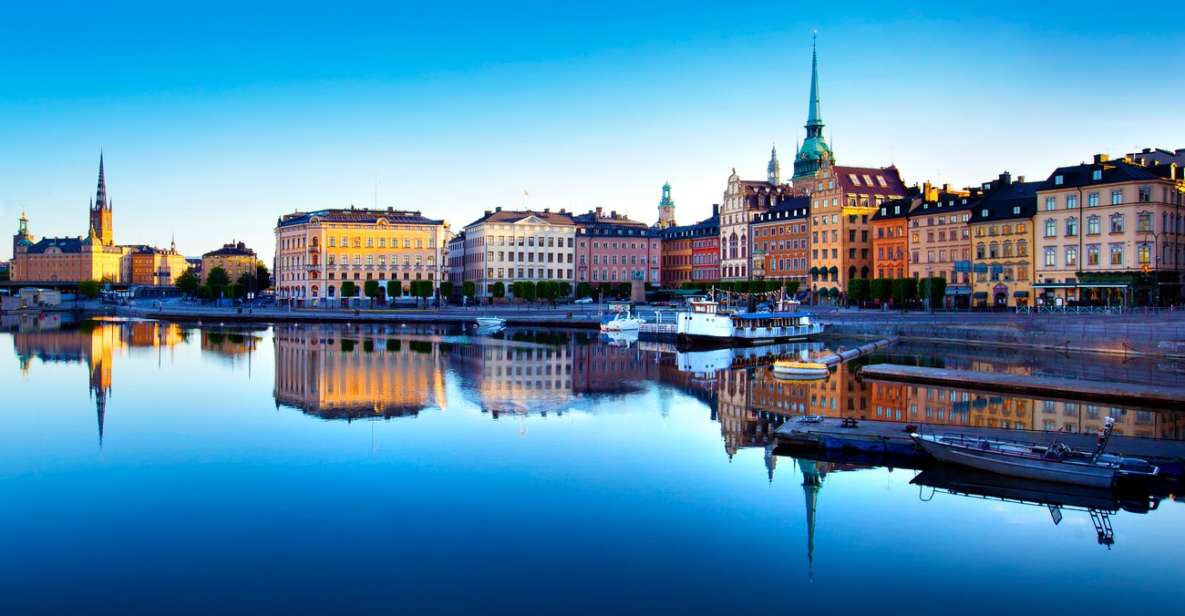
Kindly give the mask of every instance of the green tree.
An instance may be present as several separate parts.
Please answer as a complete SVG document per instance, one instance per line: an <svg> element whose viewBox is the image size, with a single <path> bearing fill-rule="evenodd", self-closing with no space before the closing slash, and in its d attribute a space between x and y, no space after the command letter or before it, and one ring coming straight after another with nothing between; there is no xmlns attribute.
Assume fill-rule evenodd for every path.
<svg viewBox="0 0 1185 616"><path fill-rule="evenodd" d="M200 284L200 279L191 267L177 278L176 284L177 288L184 294L188 296L192 296L196 294Z"/></svg>
<svg viewBox="0 0 1185 616"><path fill-rule="evenodd" d="M572 287L571 283L564 281L560 281L556 283L556 289L557 297L562 297L566 298L572 296Z"/></svg>
<svg viewBox="0 0 1185 616"><path fill-rule="evenodd" d="M888 302L892 296L892 287L890 279L882 278L878 278L870 281L870 297L883 304Z"/></svg>
<svg viewBox="0 0 1185 616"><path fill-rule="evenodd" d="M541 281L536 284L536 296L539 300L546 301L553 300L556 296L557 288L556 283L549 281Z"/></svg>
<svg viewBox="0 0 1185 616"><path fill-rule="evenodd" d="M594 292L593 288L588 282L582 282L577 284L576 290L576 294L578 298L588 297L592 297Z"/></svg>
<svg viewBox="0 0 1185 616"><path fill-rule="evenodd" d="M403 292L402 282L396 280L389 280L386 286L388 298L397 298L402 296Z"/></svg>
<svg viewBox="0 0 1185 616"><path fill-rule="evenodd" d="M91 299L95 299L100 295L101 287L101 283L96 280L86 280L79 283L79 293L84 297Z"/></svg>
<svg viewBox="0 0 1185 616"><path fill-rule="evenodd" d="M472 281L464 281L462 285L462 294L471 301L476 295L476 284Z"/></svg>
<svg viewBox="0 0 1185 616"><path fill-rule="evenodd" d="M517 298L527 301L532 301L536 299L537 295L537 291L536 284L532 281L523 281L519 283L519 290L515 293Z"/></svg>
<svg viewBox="0 0 1185 616"><path fill-rule="evenodd" d="M439 291L443 302L447 302L452 295L454 290L452 282L446 280L439 283Z"/></svg>
<svg viewBox="0 0 1185 616"><path fill-rule="evenodd" d="M631 294L631 283L627 282L623 282L617 284L616 291L616 296L620 298L629 298Z"/></svg>
<svg viewBox="0 0 1185 616"><path fill-rule="evenodd" d="M262 261L258 262L257 261L255 279L256 285L256 290L259 291L265 290L271 287L271 280L270 273L266 265Z"/></svg>
<svg viewBox="0 0 1185 616"><path fill-rule="evenodd" d="M506 287L504 283L499 281L491 285L490 290L491 295L493 298L500 299L504 298L506 295Z"/></svg>
<svg viewBox="0 0 1185 616"><path fill-rule="evenodd" d="M849 302L862 306L868 301L870 285L867 279L854 278L848 281L847 286L847 294Z"/></svg>
<svg viewBox="0 0 1185 616"><path fill-rule="evenodd" d="M795 296L798 292L800 287L800 282L795 280L786 282L783 288L786 296L791 297Z"/></svg>
<svg viewBox="0 0 1185 616"><path fill-rule="evenodd" d="M363 294L373 302L378 296L380 292L380 285L378 281L374 280L366 280L363 285Z"/></svg>
<svg viewBox="0 0 1185 616"><path fill-rule="evenodd" d="M253 273L245 272L235 281L238 285L243 287L245 293L248 292L256 292L256 278Z"/></svg>
<svg viewBox="0 0 1185 616"><path fill-rule="evenodd" d="M426 300L432 297L434 290L432 282L424 280L419 280L411 282L411 295L417 298Z"/></svg>
<svg viewBox="0 0 1185 616"><path fill-rule="evenodd" d="M924 300L928 300L930 309L938 308L942 307L946 288L946 279L939 277L928 277L920 280L918 295Z"/></svg>
<svg viewBox="0 0 1185 616"><path fill-rule="evenodd" d="M239 299L243 298L246 292L246 287L237 282L225 287L226 295L233 299Z"/></svg>
<svg viewBox="0 0 1185 616"><path fill-rule="evenodd" d="M917 297L917 280L913 278L897 278L892 280L891 286L892 292L892 298L895 304L905 305Z"/></svg>
<svg viewBox="0 0 1185 616"><path fill-rule="evenodd" d="M207 276L206 281L206 285L212 287L227 287L231 282L225 269L221 267L213 267Z"/></svg>
<svg viewBox="0 0 1185 616"><path fill-rule="evenodd" d="M598 285L599 300L603 302L612 297L613 289L612 284L605 282Z"/></svg>
<svg viewBox="0 0 1185 616"><path fill-rule="evenodd" d="M350 298L356 296L358 292L357 285L352 281L344 281L341 285L340 293L342 298Z"/></svg>

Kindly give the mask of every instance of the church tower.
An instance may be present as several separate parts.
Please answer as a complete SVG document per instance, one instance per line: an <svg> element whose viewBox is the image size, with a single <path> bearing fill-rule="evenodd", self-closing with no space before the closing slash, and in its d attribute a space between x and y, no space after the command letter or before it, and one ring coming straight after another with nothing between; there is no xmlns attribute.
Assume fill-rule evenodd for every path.
<svg viewBox="0 0 1185 616"><path fill-rule="evenodd" d="M771 148L771 158L767 167L767 179L770 184L775 186L780 184L780 164L777 158L776 145Z"/></svg>
<svg viewBox="0 0 1185 616"><path fill-rule="evenodd" d="M807 121L805 125L806 133L806 138L799 149L794 162L794 180L813 178L818 169L826 162L834 163L834 156L823 135L824 124L821 116L818 79L816 43L812 40L812 67Z"/></svg>
<svg viewBox="0 0 1185 616"><path fill-rule="evenodd" d="M98 181L95 200L90 207L90 230L92 235L98 238L103 246L113 246L112 205L108 198L106 189L103 156L101 152L99 168Z"/></svg>
<svg viewBox="0 0 1185 616"><path fill-rule="evenodd" d="M658 206L658 221L655 226L659 229L666 229L676 225L675 218L675 204L671 196L671 185L667 181L662 188L662 197Z"/></svg>

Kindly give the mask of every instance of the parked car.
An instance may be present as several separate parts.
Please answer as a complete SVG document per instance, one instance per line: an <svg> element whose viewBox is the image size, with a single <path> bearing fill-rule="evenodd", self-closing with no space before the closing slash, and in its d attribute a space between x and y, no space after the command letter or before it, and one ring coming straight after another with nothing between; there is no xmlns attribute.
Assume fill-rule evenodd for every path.
<svg viewBox="0 0 1185 616"><path fill-rule="evenodd" d="M593 303L593 299L590 297L582 297L577 299L572 303L579 304L589 304Z"/></svg>

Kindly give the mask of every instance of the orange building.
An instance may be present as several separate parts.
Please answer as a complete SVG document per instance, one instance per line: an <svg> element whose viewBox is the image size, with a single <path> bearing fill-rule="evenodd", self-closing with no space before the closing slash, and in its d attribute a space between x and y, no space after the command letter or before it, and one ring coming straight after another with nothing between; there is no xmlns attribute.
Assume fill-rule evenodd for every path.
<svg viewBox="0 0 1185 616"><path fill-rule="evenodd" d="M907 231L908 217L911 207L921 199L916 196L897 199L882 204L872 219L872 253L873 257L872 278L902 278L907 277L909 270L908 262L909 248Z"/></svg>

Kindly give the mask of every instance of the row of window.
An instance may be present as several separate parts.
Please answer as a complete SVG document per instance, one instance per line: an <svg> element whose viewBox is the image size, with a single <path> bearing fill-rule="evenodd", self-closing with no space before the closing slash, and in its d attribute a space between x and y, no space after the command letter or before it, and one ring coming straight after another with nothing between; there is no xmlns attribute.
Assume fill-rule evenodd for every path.
<svg viewBox="0 0 1185 616"><path fill-rule="evenodd" d="M1150 242L1142 242L1136 245L1137 265L1143 266L1151 263L1153 247ZM1123 243L1113 243L1109 247L1109 254L1108 266L1123 266L1125 246ZM1091 266L1099 266L1101 261L1102 249L1101 244L1090 244L1085 246L1086 254L1086 265ZM1066 246L1063 250L1063 267L1078 267L1078 246ZM1043 263L1045 267L1058 267L1058 246L1046 246L1044 250Z"/></svg>
<svg viewBox="0 0 1185 616"><path fill-rule="evenodd" d="M349 247L358 248L363 247L363 239L359 236L353 236L352 240L349 236L341 236L339 241L338 237L331 236L327 238L327 247L338 247L345 248ZM424 248L425 241L421 238L413 240L405 237L402 241L402 248L409 249L413 247L419 249ZM365 237L365 248L376 248L376 237ZM377 248L388 248L388 237L377 237ZM391 248L398 248L400 243L399 239L392 237L389 243ZM427 248L435 248L435 238L429 238L427 242ZM317 243L318 238L314 237L314 247Z"/></svg>

